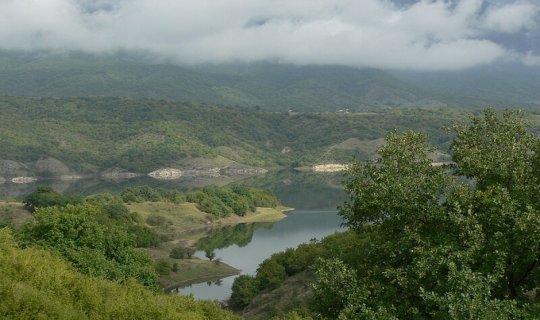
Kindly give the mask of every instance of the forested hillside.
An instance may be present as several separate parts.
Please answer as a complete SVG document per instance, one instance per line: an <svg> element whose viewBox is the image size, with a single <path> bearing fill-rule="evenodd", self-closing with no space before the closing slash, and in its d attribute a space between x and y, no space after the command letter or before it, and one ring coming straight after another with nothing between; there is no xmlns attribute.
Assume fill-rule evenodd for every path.
<svg viewBox="0 0 540 320"><path fill-rule="evenodd" d="M59 54L8 52L0 52L0 95L65 97L70 96L114 96L145 97L181 101L190 101L252 107L259 106L269 110L332 111L348 108L355 110L382 106L424 106L443 105L433 95L403 82L380 70L332 66L298 66L274 63L211 65L201 65L194 67L181 66L145 59L132 53L112 55L95 55L79 53Z"/></svg>
<svg viewBox="0 0 540 320"><path fill-rule="evenodd" d="M162 100L119 98L25 98L3 97L0 101L0 139L0 159L14 161L34 166L38 160L50 157L61 161L69 170L79 172L94 172L112 168L118 168L145 173L167 166L182 166L196 158L215 159L227 159L252 166L265 167L281 166L292 167L321 163L350 161L353 155L361 159L368 159L380 144L386 132L395 128L399 130L412 129L428 133L434 144L444 150L448 148L450 138L444 130L454 120L463 118L464 114L457 110L385 109L375 112L353 113L278 113L202 104L171 102ZM41 174L47 174L48 167L41 166Z"/></svg>

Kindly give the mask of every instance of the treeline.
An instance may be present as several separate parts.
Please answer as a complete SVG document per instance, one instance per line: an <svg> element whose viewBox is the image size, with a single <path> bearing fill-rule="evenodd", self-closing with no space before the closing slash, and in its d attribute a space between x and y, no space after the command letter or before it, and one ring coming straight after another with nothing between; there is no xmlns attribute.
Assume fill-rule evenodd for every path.
<svg viewBox="0 0 540 320"><path fill-rule="evenodd" d="M241 276L234 282L231 302L238 307L245 307L259 294L279 287L290 277L302 272L311 272L311 299L299 302L285 318L297 319L299 315L311 319L539 319L540 311L538 289L540 285L540 254L538 250L540 228L540 139L533 134L520 112L497 113L488 109L482 116L474 117L466 124L456 124L453 128L455 136L451 148L453 164L446 166L434 166L429 156L433 150L424 135L412 131L401 134L394 131L387 136L387 143L379 149L377 158L371 161L354 163L346 174L345 189L350 198L340 207L340 214L351 231L330 237L317 244L307 244L273 256L261 264L255 277Z"/></svg>
<svg viewBox="0 0 540 320"><path fill-rule="evenodd" d="M267 112L203 104L172 102L163 100L95 97L91 98L68 98L62 99L1 97L0 102L0 112L4 115L0 120L1 133L0 153L3 159L19 161L26 163L49 157L59 159L71 169L80 172L89 172L117 167L136 172L149 172L162 167L171 166L193 157L213 158L220 156L243 163L258 166L297 166L322 162L349 161L354 155L363 160L372 156L371 140L382 138L390 130L397 128L401 130L412 129L428 133L432 143L444 150L449 147L450 140L444 129L454 121L463 118L461 110L441 109L426 110L416 109L381 109L376 112L343 114L331 113L291 114L284 112ZM339 145L351 138L358 139L353 144Z"/></svg>

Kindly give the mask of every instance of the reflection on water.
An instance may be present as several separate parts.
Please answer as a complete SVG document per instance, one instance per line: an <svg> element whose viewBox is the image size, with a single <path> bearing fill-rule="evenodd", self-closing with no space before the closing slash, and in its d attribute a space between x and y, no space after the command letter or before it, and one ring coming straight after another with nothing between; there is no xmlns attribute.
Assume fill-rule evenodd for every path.
<svg viewBox="0 0 540 320"><path fill-rule="evenodd" d="M237 180L230 178L219 178L215 179L201 178L180 179L172 181L161 181L146 177L115 181L96 178L90 178L72 181L63 181L52 179L41 179L37 183L27 184L16 184L9 182L0 185L0 199L11 198L21 199L35 190L36 186L41 184L50 186L57 191L72 195L78 195L82 196L106 192L116 194L129 187L145 185L154 187L173 188L183 191L187 191L210 185L222 186L227 184L242 185L271 189L284 205L301 210L333 210L346 199L340 183L342 179L341 174L319 174L300 172L289 170L271 172L254 177Z"/></svg>
<svg viewBox="0 0 540 320"><path fill-rule="evenodd" d="M217 257L227 264L242 270L242 274L255 274L258 265L272 254L286 249L295 247L302 243L306 243L315 238L320 239L341 229L341 219L335 212L321 211L294 211L285 219L273 224L272 228L255 228L251 241L241 248L237 243L214 251ZM184 294L192 294L199 299L212 299L225 300L230 296L232 284L236 276L223 278L219 286L215 286L213 282L196 284L177 290ZM195 255L204 259L206 254L202 251L198 251Z"/></svg>
<svg viewBox="0 0 540 320"><path fill-rule="evenodd" d="M337 206L345 200L345 195L341 187L342 174L322 174L306 173L284 170L236 181L229 179L196 179L169 181L161 181L145 177L119 181L97 179L83 179L75 181L42 180L34 184L18 185L11 183L0 184L0 198L16 198L20 199L34 191L38 184L51 185L56 190L71 195L87 195L106 192L116 194L129 187L144 185L155 187L174 188L183 191L187 191L209 185L222 185L229 184L250 186L270 189L285 206L296 208L287 218L274 224L247 224L224 228L216 231L212 231L197 244L199 251L195 255L206 260L205 251L214 252L217 259L242 270L242 274L254 274L259 264L272 254L308 242L313 238L319 239L341 229L341 219L335 212ZM226 300L230 295L234 276L222 279L213 279L207 283L197 284L178 290L183 293L192 293L196 298Z"/></svg>
<svg viewBox="0 0 540 320"><path fill-rule="evenodd" d="M233 226L229 226L218 229L211 229L204 238L201 238L196 245L198 250L206 252L211 252L220 249L226 248L233 245L237 245L239 247L244 247L250 243L252 239L255 230L260 228L271 229L273 224L274 223L252 223L250 224L241 224Z"/></svg>

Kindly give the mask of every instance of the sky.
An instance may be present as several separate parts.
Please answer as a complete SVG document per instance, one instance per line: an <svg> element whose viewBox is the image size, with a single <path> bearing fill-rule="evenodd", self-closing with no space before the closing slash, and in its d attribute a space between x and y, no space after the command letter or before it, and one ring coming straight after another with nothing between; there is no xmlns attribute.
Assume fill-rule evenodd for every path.
<svg viewBox="0 0 540 320"><path fill-rule="evenodd" d="M529 66L540 66L540 0L275 0L0 0L0 49L55 52L80 51L99 54L131 51L178 64L185 64L271 61L299 64L326 64L404 70L461 70L479 66L506 62L519 63Z"/></svg>

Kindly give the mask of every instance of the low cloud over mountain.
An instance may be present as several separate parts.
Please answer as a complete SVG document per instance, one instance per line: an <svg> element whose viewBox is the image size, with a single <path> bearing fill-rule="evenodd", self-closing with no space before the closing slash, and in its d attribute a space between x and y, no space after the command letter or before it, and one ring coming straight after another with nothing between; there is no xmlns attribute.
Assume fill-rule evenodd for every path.
<svg viewBox="0 0 540 320"><path fill-rule="evenodd" d="M502 61L522 62L528 65L540 65L540 5L534 0L487 1L483 0L428 1L348 0L200 0L196 1L180 0L0 0L0 49L10 50L81 51L96 53L123 51L136 51L161 60L181 64L244 62L267 60L299 64L335 64L359 67L417 70L459 70Z"/></svg>

